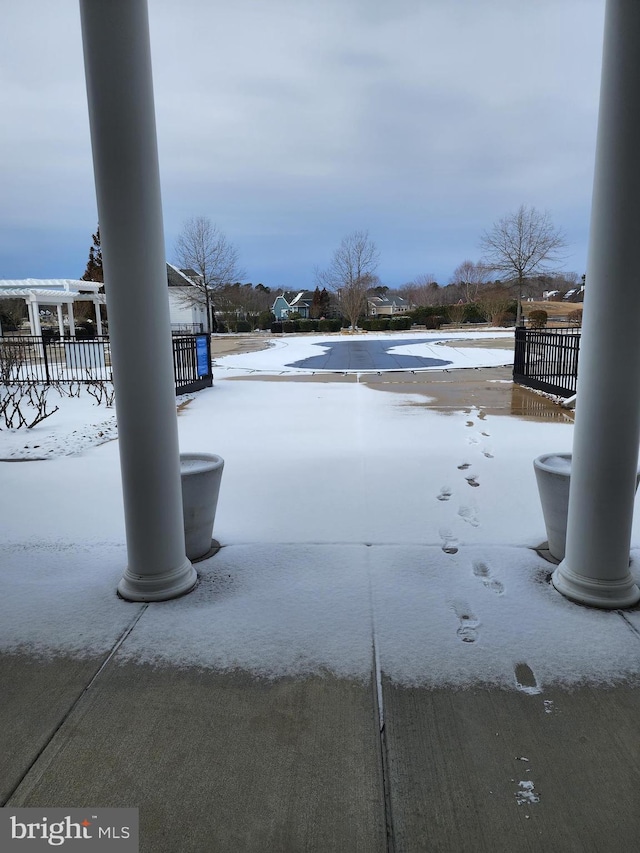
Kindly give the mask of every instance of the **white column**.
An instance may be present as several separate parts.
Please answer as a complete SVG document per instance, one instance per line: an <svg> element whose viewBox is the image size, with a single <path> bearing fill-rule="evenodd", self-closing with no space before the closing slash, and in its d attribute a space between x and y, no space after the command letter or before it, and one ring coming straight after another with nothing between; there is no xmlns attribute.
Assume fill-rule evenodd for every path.
<svg viewBox="0 0 640 853"><path fill-rule="evenodd" d="M39 303L35 297L30 304L32 315L32 334L39 337L42 335L42 331L41 326L39 310Z"/></svg>
<svg viewBox="0 0 640 853"><path fill-rule="evenodd" d="M636 0L607 0L594 186L584 307L565 559L552 576L554 585L563 595L582 603L605 608L629 607L640 600L640 592L628 569L640 431L640 337L633 326L640 314L640 277L637 260L640 227L640 3Z"/></svg>
<svg viewBox="0 0 640 853"><path fill-rule="evenodd" d="M99 301L94 300L94 307L96 319L97 333L98 337L103 335L103 330L101 314Z"/></svg>
<svg viewBox="0 0 640 853"><path fill-rule="evenodd" d="M57 306L57 314L59 329L60 338L64 340L64 325L62 308L62 304L58 302Z"/></svg>
<svg viewBox="0 0 640 853"><path fill-rule="evenodd" d="M76 329L75 331L75 326L73 310L73 302L69 301L67 304L67 312L69 324L70 337L72 338L75 337Z"/></svg>
<svg viewBox="0 0 640 853"><path fill-rule="evenodd" d="M127 540L128 564L117 590L128 600L166 600L190 591L198 579L186 555L184 532L173 363L166 281L165 255L146 0L80 0L90 124L110 330Z"/></svg>
<svg viewBox="0 0 640 853"><path fill-rule="evenodd" d="M25 301L27 306L29 323L30 327L30 333L33 337L36 334L35 329L35 325L33 311L33 304L31 300L27 298Z"/></svg>

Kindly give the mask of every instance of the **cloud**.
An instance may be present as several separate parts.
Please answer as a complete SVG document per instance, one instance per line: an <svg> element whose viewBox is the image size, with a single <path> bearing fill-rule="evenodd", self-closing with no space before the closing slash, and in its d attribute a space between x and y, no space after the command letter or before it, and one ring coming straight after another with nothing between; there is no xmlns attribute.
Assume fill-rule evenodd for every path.
<svg viewBox="0 0 640 853"><path fill-rule="evenodd" d="M362 0L310 2L240 0L230 5L187 0L178 7L167 0L149 0L158 132L167 241L170 248L186 216L207 214L238 244L247 270L267 269L274 285L304 283L346 231L368 227L382 248L382 273L390 285L424 271L409 265L424 263L444 281L461 258L476 256L479 233L499 216L525 202L551 211L557 224L575 236L580 269L584 265L586 225L592 180L602 27L602 5L594 0L508 0L381 3ZM67 230L71 242L84 227L87 245L66 244L59 257L68 257L72 245L83 265L96 219L78 7L74 1L34 2L8 7L0 48L0 103L7 128L0 142L0 183L6 203L0 213L0 277L30 274L26 256L18 272L5 244L8 235L38 229ZM58 268L53 252L51 275L71 273Z"/></svg>

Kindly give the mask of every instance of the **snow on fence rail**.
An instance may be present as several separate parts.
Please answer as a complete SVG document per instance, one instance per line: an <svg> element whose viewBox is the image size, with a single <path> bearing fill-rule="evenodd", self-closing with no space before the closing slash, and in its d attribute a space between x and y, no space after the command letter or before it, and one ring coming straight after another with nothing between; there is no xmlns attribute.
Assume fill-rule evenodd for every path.
<svg viewBox="0 0 640 853"><path fill-rule="evenodd" d="M552 328L538 329L516 328L513 379L518 384L566 397L576 394L581 333L578 328Z"/></svg>

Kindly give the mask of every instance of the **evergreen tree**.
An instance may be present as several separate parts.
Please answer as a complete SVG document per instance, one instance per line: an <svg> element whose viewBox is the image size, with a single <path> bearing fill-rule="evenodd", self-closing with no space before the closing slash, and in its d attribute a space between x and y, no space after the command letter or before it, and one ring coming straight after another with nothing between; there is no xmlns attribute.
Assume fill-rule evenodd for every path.
<svg viewBox="0 0 640 853"><path fill-rule="evenodd" d="M324 286L320 294L320 307L321 311L320 316L326 318L331 316L331 296Z"/></svg>
<svg viewBox="0 0 640 853"><path fill-rule="evenodd" d="M318 319L323 316L322 305L322 299L320 290L317 285L313 294L312 301L310 309L310 315L311 319Z"/></svg>
<svg viewBox="0 0 640 853"><path fill-rule="evenodd" d="M89 250L89 256L86 268L81 280L104 283L104 279L102 261L102 254L100 238L100 230L98 225L96 233L92 235L93 243Z"/></svg>

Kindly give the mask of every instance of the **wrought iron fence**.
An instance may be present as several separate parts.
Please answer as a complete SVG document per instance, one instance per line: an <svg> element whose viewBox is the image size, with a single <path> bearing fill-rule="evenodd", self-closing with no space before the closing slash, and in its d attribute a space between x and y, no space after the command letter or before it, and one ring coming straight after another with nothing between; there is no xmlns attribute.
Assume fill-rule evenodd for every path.
<svg viewBox="0 0 640 853"><path fill-rule="evenodd" d="M109 337L96 337L89 339L66 338L62 340L45 334L41 336L8 335L0 338L0 385L10 385L19 383L36 384L90 383L102 381L112 381L111 353ZM176 394L181 394L211 386L213 379L211 368L210 341L208 335L182 335L172 337Z"/></svg>
<svg viewBox="0 0 640 853"><path fill-rule="evenodd" d="M171 323L171 331L172 335L181 335L200 334L204 333L204 323Z"/></svg>
<svg viewBox="0 0 640 853"><path fill-rule="evenodd" d="M516 383L562 396L571 396L576 393L581 332L576 328L552 328L538 329L516 328L513 379Z"/></svg>

